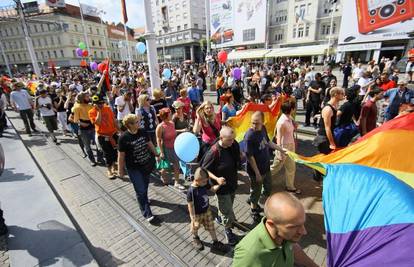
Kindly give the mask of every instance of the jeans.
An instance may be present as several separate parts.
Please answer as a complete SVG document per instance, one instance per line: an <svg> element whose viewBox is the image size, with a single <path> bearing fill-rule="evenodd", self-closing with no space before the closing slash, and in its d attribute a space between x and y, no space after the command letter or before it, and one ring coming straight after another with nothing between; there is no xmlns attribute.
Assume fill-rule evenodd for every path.
<svg viewBox="0 0 414 267"><path fill-rule="evenodd" d="M96 162L95 159L91 146L91 142L94 140L94 136L95 132L93 128L89 129L79 129L80 137L84 146L84 148L88 157L91 162Z"/></svg>
<svg viewBox="0 0 414 267"><path fill-rule="evenodd" d="M225 228L230 228L232 227L235 220L235 216L233 208L233 205L235 197L235 192L227 194L222 195L216 194L217 205L218 209L218 214L221 218L221 220Z"/></svg>
<svg viewBox="0 0 414 267"><path fill-rule="evenodd" d="M61 124L62 128L62 130L66 132L68 130L67 119L67 115L66 111L62 111L64 112L57 112L57 119L60 124Z"/></svg>
<svg viewBox="0 0 414 267"><path fill-rule="evenodd" d="M106 162L106 166L109 167L113 165L117 160L117 151L111 143L109 139L109 137L102 136L98 136L98 138L97 138L101 148ZM118 140L118 136L119 135L115 134L111 137L117 142Z"/></svg>
<svg viewBox="0 0 414 267"><path fill-rule="evenodd" d="M305 124L308 125L310 124L311 115L311 113L313 117L314 116L320 112L320 101L316 101L308 100L307 102L306 109L305 120ZM314 122L315 124L315 120L314 118Z"/></svg>
<svg viewBox="0 0 414 267"><path fill-rule="evenodd" d="M277 151L275 151L275 155L274 159L273 164L271 167L271 171L273 176L275 176L275 180L279 180L283 168L285 171L285 179L286 187L289 189L295 189L295 184L294 186L296 167L294 159L293 161L289 156L285 156L282 160L281 157L281 152ZM294 144L288 144L288 146L283 146L286 148L290 150L290 151L294 151Z"/></svg>
<svg viewBox="0 0 414 267"><path fill-rule="evenodd" d="M249 175L250 177L251 182L250 197L250 202L256 205L258 204L262 190L263 188L263 193L265 197L271 196L270 195L272 191L271 178L270 171L262 175L262 179L263 179L261 183L257 183L255 175Z"/></svg>
<svg viewBox="0 0 414 267"><path fill-rule="evenodd" d="M137 197L138 202L142 215L146 218L148 218L152 216L152 214L148 200L149 175L143 175L139 170L135 169L127 169L128 174L131 181L134 187Z"/></svg>
<svg viewBox="0 0 414 267"><path fill-rule="evenodd" d="M36 127L33 118L33 113L32 109L27 109L25 110L20 110L19 112L22 119L24 123L26 129L26 133L28 134L32 133L31 132L30 128L34 131L36 130ZM29 126L30 123L30 127Z"/></svg>

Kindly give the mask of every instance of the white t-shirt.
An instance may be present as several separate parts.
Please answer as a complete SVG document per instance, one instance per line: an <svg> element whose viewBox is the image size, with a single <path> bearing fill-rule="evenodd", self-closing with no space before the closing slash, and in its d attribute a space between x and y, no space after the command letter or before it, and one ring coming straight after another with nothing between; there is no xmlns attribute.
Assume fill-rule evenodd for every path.
<svg viewBox="0 0 414 267"><path fill-rule="evenodd" d="M37 101L41 116L43 117L48 116L54 116L55 114L54 110L53 109L53 104L51 98L48 96L44 97L39 97L37 100ZM49 105L50 109L48 107L44 107L44 105Z"/></svg>
<svg viewBox="0 0 414 267"><path fill-rule="evenodd" d="M115 106L120 107L125 106L125 107L121 113L118 109L117 116L117 120L121 120L127 115L131 113L129 106L125 101L123 96L120 96L115 99Z"/></svg>
<svg viewBox="0 0 414 267"><path fill-rule="evenodd" d="M358 79L362 77L364 70L364 69L356 67L353 71L353 77L354 79Z"/></svg>
<svg viewBox="0 0 414 267"><path fill-rule="evenodd" d="M360 77L357 83L357 84L362 87L361 88L359 92L359 95L365 95L368 88L366 87L371 81L371 79L369 78L365 78L361 77L361 79Z"/></svg>

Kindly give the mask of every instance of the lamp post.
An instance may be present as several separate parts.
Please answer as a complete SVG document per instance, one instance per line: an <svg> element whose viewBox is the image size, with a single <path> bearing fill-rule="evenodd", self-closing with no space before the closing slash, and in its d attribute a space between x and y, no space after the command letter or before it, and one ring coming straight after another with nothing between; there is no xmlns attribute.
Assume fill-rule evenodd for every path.
<svg viewBox="0 0 414 267"><path fill-rule="evenodd" d="M335 12L337 5L337 0L331 0L330 3L331 4L333 4L333 8L331 12L330 30L328 38L328 46L326 56L328 58L330 54L331 38L331 37L333 30L334 12Z"/></svg>
<svg viewBox="0 0 414 267"><path fill-rule="evenodd" d="M156 37L155 33L152 19L151 2L150 0L144 0L145 14L146 25L145 28L145 36L147 47L147 54L149 69L151 86L152 90L156 88L160 88L160 83L159 68L157 60L157 50L155 41Z"/></svg>

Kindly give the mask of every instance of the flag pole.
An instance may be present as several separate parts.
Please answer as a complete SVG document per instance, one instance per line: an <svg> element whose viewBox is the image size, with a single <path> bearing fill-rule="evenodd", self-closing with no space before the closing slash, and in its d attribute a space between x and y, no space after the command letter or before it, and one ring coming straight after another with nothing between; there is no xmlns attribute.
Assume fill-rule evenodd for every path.
<svg viewBox="0 0 414 267"><path fill-rule="evenodd" d="M128 36L126 22L124 22L124 26L125 38L126 43L127 55L130 69L132 66L132 60L129 47L128 42Z"/></svg>
<svg viewBox="0 0 414 267"><path fill-rule="evenodd" d="M83 31L84 37L86 44L88 53L91 53L89 45L88 37L87 36L85 27L83 15L83 11L81 5L80 0L78 0L80 10L81 20ZM90 56L88 57L90 62L91 62L91 58Z"/></svg>

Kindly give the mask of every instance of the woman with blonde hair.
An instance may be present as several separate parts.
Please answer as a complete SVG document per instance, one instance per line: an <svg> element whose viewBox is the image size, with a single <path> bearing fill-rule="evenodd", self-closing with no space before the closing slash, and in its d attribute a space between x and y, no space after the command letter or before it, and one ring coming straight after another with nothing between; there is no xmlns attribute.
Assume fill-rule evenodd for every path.
<svg viewBox="0 0 414 267"><path fill-rule="evenodd" d="M148 95L146 94L142 94L137 98L138 106L135 111L135 114L141 118L140 122L141 124L141 128L142 128L146 131L149 136L151 141L155 144L156 144L156 136L155 131L158 124L158 119L156 115L156 111L155 108L150 105L150 99Z"/></svg>
<svg viewBox="0 0 414 267"><path fill-rule="evenodd" d="M167 160L169 164L173 166L174 176L174 187L182 190L186 189L179 183L179 161L177 156L174 150L174 142L176 138L177 134L174 124L171 119L171 112L169 108L164 108L160 110L160 115L161 123L158 125L156 130L157 144L160 151L160 156L161 160ZM168 170L170 166L167 168L162 167L161 172L161 178L164 184L168 186L169 182L166 176Z"/></svg>
<svg viewBox="0 0 414 267"><path fill-rule="evenodd" d="M221 124L220 113L218 117L214 111L214 107L210 101L204 101L196 111L196 117L195 122L193 128L193 132L197 135L201 133L201 137L202 143L200 150L200 155L204 155L204 154L208 149L216 140L219 136L219 133L221 128Z"/></svg>
<svg viewBox="0 0 414 267"><path fill-rule="evenodd" d="M154 89L152 93L153 98L150 103L154 108L156 112L157 116L158 115L160 110L163 108L167 107L167 103L165 99L163 91L162 91L159 89Z"/></svg>

